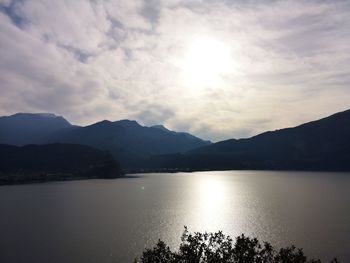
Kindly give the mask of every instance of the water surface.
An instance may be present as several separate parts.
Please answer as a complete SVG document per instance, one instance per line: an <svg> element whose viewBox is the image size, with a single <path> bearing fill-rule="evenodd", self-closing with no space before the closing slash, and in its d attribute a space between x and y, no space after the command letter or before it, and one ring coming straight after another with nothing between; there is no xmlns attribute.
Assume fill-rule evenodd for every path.
<svg viewBox="0 0 350 263"><path fill-rule="evenodd" d="M350 262L350 173L279 172L259 171L228 171L224 172L210 172L136 175L126 179L72 181L0 187L0 262L131 262L136 255L140 254L145 246L152 246L160 237L174 247L178 245L184 224L192 231L213 231L222 230L233 237L242 233L268 241L278 247L293 244L303 248L309 256L317 257L329 261L334 255L344 262Z"/></svg>

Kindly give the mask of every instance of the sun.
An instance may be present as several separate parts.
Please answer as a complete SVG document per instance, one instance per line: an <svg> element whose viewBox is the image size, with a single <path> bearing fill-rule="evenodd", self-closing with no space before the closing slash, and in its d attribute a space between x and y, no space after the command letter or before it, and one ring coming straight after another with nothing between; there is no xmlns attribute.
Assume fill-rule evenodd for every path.
<svg viewBox="0 0 350 263"><path fill-rule="evenodd" d="M225 75L231 72L234 66L231 59L230 47L221 41L209 38L195 38L189 45L180 66L183 73L183 79L186 86L192 89L214 88L220 85Z"/></svg>

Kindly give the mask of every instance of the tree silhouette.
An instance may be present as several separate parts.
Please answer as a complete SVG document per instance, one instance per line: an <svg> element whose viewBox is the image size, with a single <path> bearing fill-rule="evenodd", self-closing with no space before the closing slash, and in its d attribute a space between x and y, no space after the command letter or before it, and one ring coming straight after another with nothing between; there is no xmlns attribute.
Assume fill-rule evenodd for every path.
<svg viewBox="0 0 350 263"><path fill-rule="evenodd" d="M181 243L178 251L172 251L164 241L159 240L157 244L152 248L145 249L140 259L135 259L134 262L149 263L237 263L321 263L320 259L308 259L304 254L303 250L294 246L282 248L277 251L270 243L266 242L260 243L258 239L247 237L243 234L235 238L235 242L228 236L223 234L221 231L213 233L202 233L198 232L190 233L186 226L181 238ZM330 263L340 263L335 257Z"/></svg>

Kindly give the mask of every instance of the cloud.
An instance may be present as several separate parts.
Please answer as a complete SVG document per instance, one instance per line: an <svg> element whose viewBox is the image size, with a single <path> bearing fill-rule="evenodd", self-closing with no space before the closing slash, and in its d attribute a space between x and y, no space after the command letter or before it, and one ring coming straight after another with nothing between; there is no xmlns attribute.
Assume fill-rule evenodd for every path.
<svg viewBox="0 0 350 263"><path fill-rule="evenodd" d="M143 124L148 125L161 123L174 130L188 131L208 139L217 140L235 137L246 137L267 130L291 126L349 108L350 92L350 4L346 1L195 1L172 0L98 1L1 0L0 5L0 115L18 112L52 112L65 116L72 122L84 125L103 119L116 119L133 118ZM217 83L190 85L184 77L184 69L180 66L195 39L211 39L227 45L230 50L227 60L232 66L232 70L219 75Z"/></svg>
<svg viewBox="0 0 350 263"><path fill-rule="evenodd" d="M173 110L167 108L163 105L156 104L154 105L148 105L147 108L142 107L140 111L139 110L135 116L136 119L141 119L145 125L149 126L165 123L175 115L172 111Z"/></svg>

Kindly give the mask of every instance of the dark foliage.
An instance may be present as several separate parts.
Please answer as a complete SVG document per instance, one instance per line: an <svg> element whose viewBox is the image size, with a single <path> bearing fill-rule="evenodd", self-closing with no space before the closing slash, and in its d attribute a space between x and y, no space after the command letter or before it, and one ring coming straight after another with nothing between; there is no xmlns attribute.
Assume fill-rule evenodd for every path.
<svg viewBox="0 0 350 263"><path fill-rule="evenodd" d="M94 149L88 146L67 144L29 145L20 147L9 145L4 145L0 144L0 184L9 184L31 182L37 181L64 180L78 178L113 178L118 177L122 174L119 165L114 159L112 155L107 152Z"/></svg>
<svg viewBox="0 0 350 263"><path fill-rule="evenodd" d="M221 231L214 233L204 233L196 232L193 234L189 233L186 227L181 238L181 243L178 251L171 251L169 247L163 241L159 240L157 244L153 247L144 251L140 261L136 260L134 262L149 263L321 263L321 260L312 259L308 259L304 254L302 249L298 249L293 246L282 248L277 251L267 242L260 243L256 238L251 238L243 235L236 237L235 242L228 236L224 235ZM330 263L338 263L337 259L333 259Z"/></svg>

